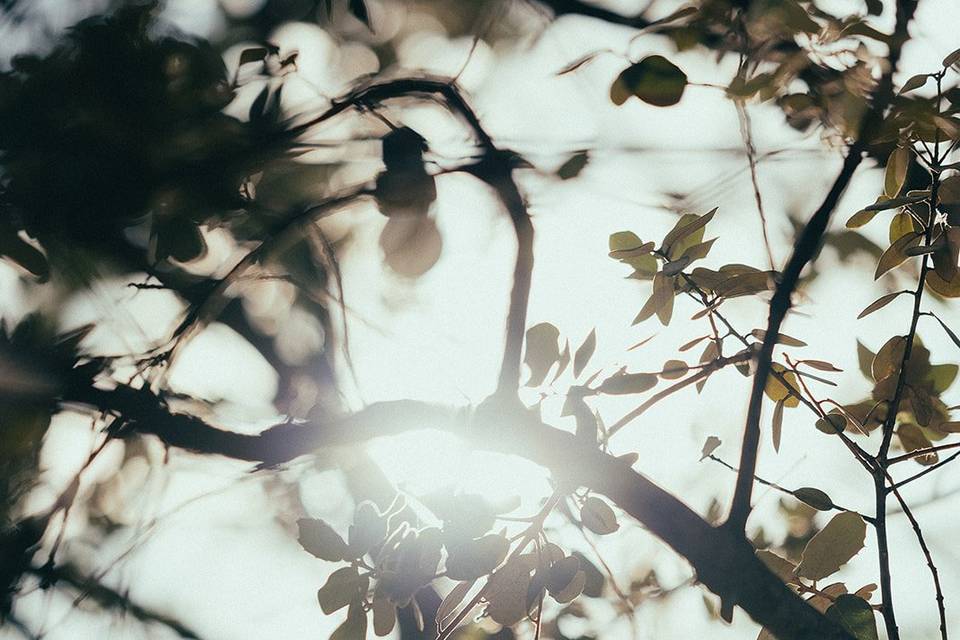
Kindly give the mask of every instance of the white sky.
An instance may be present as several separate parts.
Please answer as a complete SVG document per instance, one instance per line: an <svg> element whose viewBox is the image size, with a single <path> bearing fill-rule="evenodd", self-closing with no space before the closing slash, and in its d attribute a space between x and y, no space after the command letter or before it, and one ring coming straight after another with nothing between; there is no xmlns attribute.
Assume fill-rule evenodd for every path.
<svg viewBox="0 0 960 640"><path fill-rule="evenodd" d="M649 285L623 279L627 271L606 256L608 234L629 228L645 239L660 239L676 218L662 209L662 191L698 191L692 213L720 207L708 237L720 236L705 267L738 261L763 267L765 258L744 155L709 151L741 146L734 107L718 91L692 86L679 106L661 110L634 101L618 109L607 99L608 86L624 62L605 56L575 74L557 79L554 72L589 49L624 46L631 31L568 17L513 50L496 50L480 45L462 80L492 137L529 155L540 170L518 174L537 228L536 261L528 324L552 321L575 348L594 327L600 342L590 366L655 371L685 340L703 334L703 324L686 320L697 309L679 298L671 327L663 330L654 319L634 328L629 325L648 294ZM135 533L160 516L142 543L104 579L131 591L132 599L181 619L205 638L324 637L340 618L324 619L314 595L332 566L302 553L259 478L247 475L243 465L173 453L169 465L152 470L129 518ZM352 211L329 225L350 227L356 238L341 256L360 397L365 401L407 397L462 404L482 400L495 383L513 256L510 226L487 187L457 173L439 178L434 214L445 244L439 264L414 284L384 271L377 244L382 218L372 209ZM717 453L735 463L750 381L730 370L714 375L700 396L688 389L651 410L614 440L615 450L639 452L637 468L702 512L713 496L725 503L732 491L733 474L697 459L706 435L719 435L726 443ZM828 359L841 367L839 400L853 401L870 388L857 371L854 335L873 348L893 332L905 332L909 312L903 300L858 323L857 312L883 292L900 288L890 277L874 284L867 259L843 268L829 249L818 263L823 272L801 310L810 317L792 316L784 330L810 343L797 356ZM368 450L396 482L414 492L461 480L466 488L523 496L527 508L546 492L543 473L531 464L471 453L450 438L412 434L372 443ZM758 168L776 257L782 263L789 253L787 210L809 216L832 180L840 155L787 129L775 109L752 106L758 151L795 149ZM193 343L170 380L175 387L231 400L231 426L252 430L267 423L275 381L266 365L217 324ZM758 473L787 487L818 486L837 502L872 513L872 484L834 440L813 429L811 416L798 409L786 412L783 447L777 456L765 439ZM895 597L901 626L911 638L935 637L936 619L930 578L908 524L901 514L890 519ZM754 639L757 630L741 612L732 627L705 619L699 589L688 589L662 606L641 606L635 637L665 640L697 637ZM172 328L177 304L156 293L134 295L120 283L75 306L76 323L107 316L114 322L105 333L135 324L150 338ZM46 638L138 638L140 624L69 607L69 599L34 594L19 600L19 616L45 622ZM923 0L902 65L901 79L934 68L957 44L954 26L960 23L960 2ZM687 577L684 563L634 526L599 544L623 584L638 567L656 566L666 587ZM957 500L949 497L916 511L940 568L952 625L960 620L950 594L960 593L960 561L952 541ZM287 30L291 42L301 47L305 79L324 90L339 91L361 54L341 57L337 74L320 64L337 46L312 26ZM352 509L336 473L299 466L285 473L302 478L307 512L345 527ZM461 68L471 42L433 34L411 37L400 49L403 66L449 73ZM52 487L87 453L90 423L64 416L52 430L46 453ZM423 132L436 152L455 155L465 132L433 110L397 111L390 114ZM87 549L82 514L73 516L67 553L96 571L129 548L129 531ZM729 63L719 69L697 52L676 55L662 41L650 36L637 42L634 52L667 54L697 82L722 81L733 74ZM188 30L206 34L219 28L214 2L174 2L169 14ZM835 225L874 198L882 179L879 170L861 169L836 214ZM578 148L598 149L580 178L562 184L545 174ZM757 487L755 519L775 541L786 532L776 513L777 495ZM853 589L876 580L874 541L841 574ZM762 324L766 309L755 301L734 301L723 308L744 331ZM954 468L916 484L905 494L915 501L958 486ZM957 351L935 327L920 325L935 362L957 361ZM596 405L609 423L641 401L619 397ZM5 300L16 297L11 271L0 265ZM345 179L377 170L375 160L352 166ZM604 630L603 638L632 637L622 625ZM118 451L104 454L103 474L120 459ZM562 399L545 403L547 418L558 415ZM625 348L653 334L651 343L625 355ZM865 232L878 241L887 230L879 223ZM214 493L168 514L187 499L209 492ZM960 320L955 308L944 308L943 319ZM960 393L951 389L947 404L960 404ZM858 11L860 2L836 2ZM889 7L880 24L889 27Z"/></svg>

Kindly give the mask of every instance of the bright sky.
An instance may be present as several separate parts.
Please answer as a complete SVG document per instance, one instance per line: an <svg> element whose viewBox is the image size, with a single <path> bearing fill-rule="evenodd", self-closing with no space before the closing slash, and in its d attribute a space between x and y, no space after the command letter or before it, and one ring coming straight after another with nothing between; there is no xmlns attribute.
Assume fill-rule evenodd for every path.
<svg viewBox="0 0 960 640"><path fill-rule="evenodd" d="M478 46L461 80L493 138L529 156L537 169L519 173L538 235L529 322L552 321L574 348L596 327L599 342L591 367L657 371L682 343L703 333L703 322L688 321L696 307L680 299L668 330L654 321L629 326L650 290L606 256L609 233L629 229L646 239L661 239L676 217L664 208L663 191L692 192L688 212L720 208L707 237L720 236L705 267L735 262L764 266L765 256L734 107L717 90L692 86L679 106L662 110L633 101L617 109L606 95L623 62L610 55L560 79L554 72L590 49L625 47L631 31L569 17L509 50ZM332 566L309 557L297 545L265 474L251 476L243 465L173 453L167 466L126 470L117 490L140 496L124 516L133 527L92 548L84 539L83 513L71 515L67 551L94 572L112 566L105 581L129 589L133 600L178 617L206 638L324 637L340 618L323 618L314 595ZM495 386L514 249L509 223L488 188L464 175L440 176L433 214L444 241L437 266L414 283L386 271L377 245L383 219L366 204L328 221L330 235L354 234L341 256L357 388L348 390L353 403L409 397L462 405L482 400ZM613 441L616 452L638 451L637 468L702 512L715 496L725 504L732 492L734 475L716 465L696 461L708 434L723 438L720 456L735 463L750 382L731 370L714 376L699 396L690 388L648 412ZM810 343L796 355L829 360L841 367L839 400L852 401L869 388L857 370L854 335L873 348L908 322L906 302L900 301L865 320L855 321L857 312L883 292L902 288L891 278L874 284L867 258L843 266L829 249L817 264L824 273L807 293L809 300L784 329ZM520 460L472 453L451 437L413 433L371 443L367 450L398 485L414 493L449 484L499 495L519 494L527 511L548 491L542 470ZM760 164L760 179L776 259L782 264L789 252L787 212L807 217L821 200L839 164L839 154L782 126L782 116L769 107L752 106L758 151L788 150ZM169 380L172 387L233 402L222 419L234 429L256 430L274 419L268 407L276 385L269 367L222 326L216 324L192 343ZM779 456L765 439L758 474L784 485L824 487L836 502L871 513L871 483L834 440L813 429L811 417L799 409L787 412ZM104 349L136 349L171 329L179 309L171 296L157 292L134 293L118 282L75 304L74 321L109 320L97 342ZM358 47L346 52L316 26L290 25L277 35L278 44L300 49L301 99L312 98L310 86L334 95L368 67L370 58ZM930 579L905 517L895 514L890 522L895 594L902 626L915 638L934 637L936 622ZM698 637L752 639L757 631L742 612L731 627L706 619L699 589L688 589L662 605L641 606L635 637L664 640ZM22 618L45 620L46 638L137 638L139 625L38 593L20 600ZM935 68L957 44L960 4L950 0L923 0L899 78ZM634 526L598 543L622 583L641 568L656 567L665 586L685 580L688 570L669 550ZM960 592L960 564L952 537L958 499L949 496L917 510L948 594ZM34 498L41 506L91 447L89 421L66 415L57 421L45 450L50 486ZM302 463L282 473L301 479L307 513L345 527L352 509L338 473ZM408 35L399 50L405 68L455 74L468 58L470 39L449 39L437 30ZM457 122L430 109L394 109L389 115L421 131L437 155L456 157L466 134ZM718 68L698 53L676 54L655 36L635 42L634 53L666 53L697 82L725 81L734 73L730 63ZM217 32L219 10L213 0L171 1L167 14L185 30L202 34ZM882 175L868 167L859 173L837 212L836 225L875 197ZM775 541L786 533L775 495L758 487L753 522ZM873 540L841 573L854 587L876 581ZM583 148L596 150L581 177L562 183L549 175L571 152ZM755 301L737 301L723 307L745 332L763 323L765 308ZM948 471L938 479L912 484L906 496L917 501L959 488L955 473ZM950 342L928 326L920 331L936 362L958 360ZM378 170L375 147L358 152L368 161L351 162L341 177L348 184ZM638 399L615 398L597 404L608 424L639 403ZM87 483L117 467L121 453L117 442L88 474ZM11 270L0 264L4 301L19 296ZM282 283L260 283L256 298L283 300ZM570 427L558 418L562 397L545 401L545 418ZM318 133L326 138L351 134L350 119ZM632 638L623 624L604 630L603 638ZM652 342L627 354L625 348L654 334ZM886 231L879 224L865 232L878 241ZM64 4L45 2L71 23ZM575 534L567 537L573 548L587 548ZM960 616L948 600L950 619L956 625ZM955 309L944 308L944 318L960 319ZM860 2L834 2L855 11ZM243 11L243 1L223 4ZM956 389L947 404L960 404Z"/></svg>

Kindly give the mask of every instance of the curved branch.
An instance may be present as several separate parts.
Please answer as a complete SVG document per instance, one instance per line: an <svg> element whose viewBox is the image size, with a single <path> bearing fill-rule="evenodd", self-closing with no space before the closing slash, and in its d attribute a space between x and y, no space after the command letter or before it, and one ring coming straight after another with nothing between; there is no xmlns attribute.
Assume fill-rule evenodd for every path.
<svg viewBox="0 0 960 640"><path fill-rule="evenodd" d="M126 433L153 434L167 444L197 452L275 465L325 447L346 445L381 436L430 427L458 434L468 439L477 447L524 457L573 482L602 493L687 559L697 572L698 580L726 601L737 604L782 640L851 639L838 625L812 608L765 567L739 532L712 526L678 499L613 456L577 441L575 436L545 425L524 409L510 410L507 403L497 404L502 413L490 412L488 421L459 410L408 400L378 403L352 415L316 422L280 424L254 436L216 429L196 417L169 412L159 398L145 391L121 387L114 390L76 389L71 400L125 415L129 420Z"/></svg>

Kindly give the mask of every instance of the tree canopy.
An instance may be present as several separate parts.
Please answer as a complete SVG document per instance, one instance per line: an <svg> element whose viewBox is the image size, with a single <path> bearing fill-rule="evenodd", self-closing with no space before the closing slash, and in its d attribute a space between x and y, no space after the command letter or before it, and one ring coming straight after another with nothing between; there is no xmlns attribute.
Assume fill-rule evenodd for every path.
<svg viewBox="0 0 960 640"><path fill-rule="evenodd" d="M949 464L960 456L958 388L960 265L960 51L948 27L957 12L931 1L713 0L620 3L597 0L251 0L83 2L70 9L14 0L0 3L1 29L13 36L0 54L0 637L93 637L119 623L123 636L208 637L581 638L946 639L959 618L949 604L960 586L950 546L957 488Z"/></svg>

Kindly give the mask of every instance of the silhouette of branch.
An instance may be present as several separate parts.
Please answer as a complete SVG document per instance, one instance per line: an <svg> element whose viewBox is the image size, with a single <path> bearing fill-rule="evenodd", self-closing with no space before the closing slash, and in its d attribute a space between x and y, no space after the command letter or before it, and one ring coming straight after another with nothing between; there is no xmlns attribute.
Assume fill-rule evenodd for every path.
<svg viewBox="0 0 960 640"><path fill-rule="evenodd" d="M92 388L74 389L68 400L124 415L127 424L117 435L154 434L166 444L209 455L222 455L270 467L325 447L340 446L429 426L463 436L482 449L519 455L552 470L556 475L604 494L689 561L697 573L699 581L726 600L742 607L757 621L783 640L850 639L848 633L804 602L765 567L741 533L711 525L676 498L611 455L578 442L573 435L547 426L523 409L509 410L510 405L500 404L505 412L487 415L485 420L468 412L409 400L377 403L351 415L303 423L282 423L253 436L214 428L194 416L170 412L160 398L148 391L120 387L110 390Z"/></svg>

